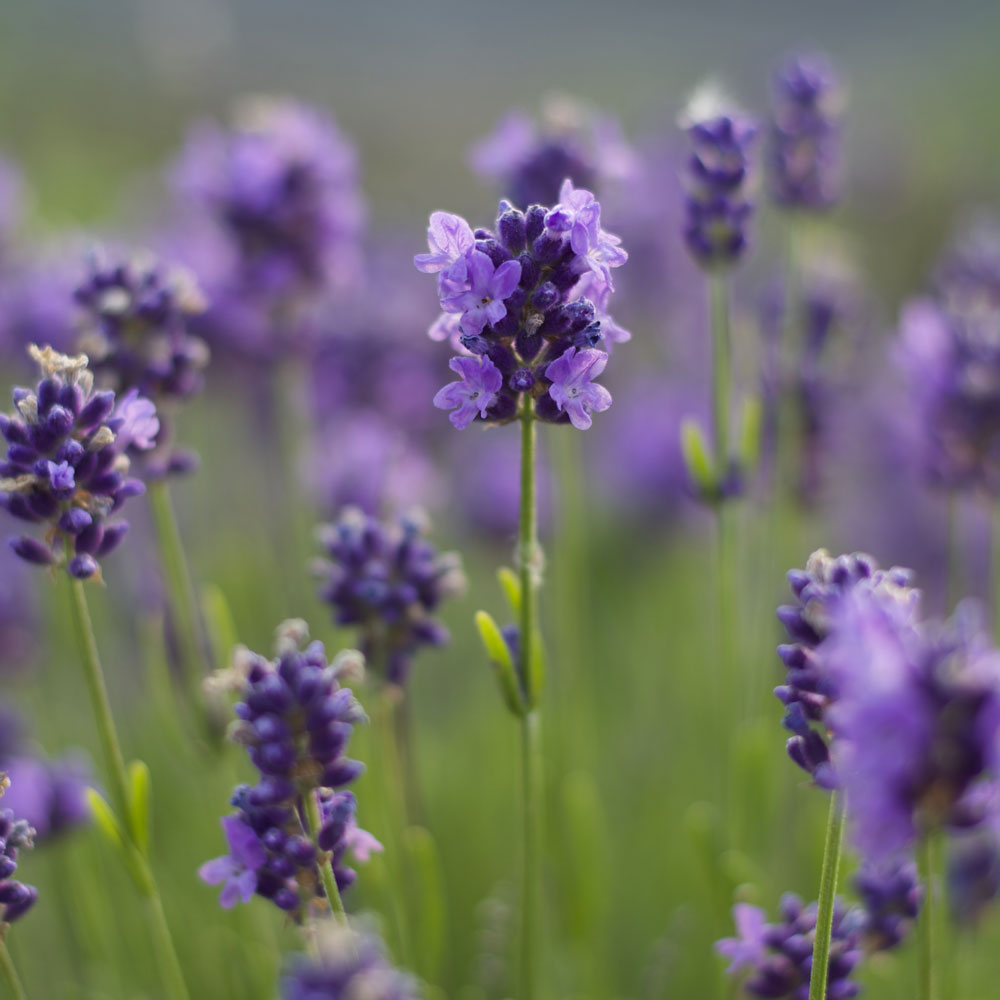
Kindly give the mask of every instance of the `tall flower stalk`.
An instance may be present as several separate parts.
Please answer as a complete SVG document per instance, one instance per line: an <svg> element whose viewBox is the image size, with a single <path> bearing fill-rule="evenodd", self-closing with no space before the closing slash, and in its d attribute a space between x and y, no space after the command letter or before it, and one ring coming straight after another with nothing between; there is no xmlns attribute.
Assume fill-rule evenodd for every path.
<svg viewBox="0 0 1000 1000"><path fill-rule="evenodd" d="M472 229L463 218L439 211L432 215L428 232L429 252L415 256L417 270L438 275L438 293L443 313L430 329L431 338L449 340L462 354L449 362L459 379L438 391L433 405L452 411L451 423L460 430L475 421L502 424L519 421L521 432L520 498L515 573L503 577L517 624L503 630L483 611L476 622L498 676L504 701L521 726L523 853L520 932L519 997L532 1000L542 993L543 920L541 913L541 848L543 759L541 731L542 662L538 604L543 562L538 536L536 481L537 422L570 423L581 431L591 426L593 414L611 406L611 395L595 381L604 369L609 356L597 348L607 339L626 339L628 335L607 314L607 304L614 287L611 271L628 259L619 239L601 228L601 206L594 196L565 179L559 191L559 203L551 208L535 204L523 210L501 200L494 230Z"/></svg>

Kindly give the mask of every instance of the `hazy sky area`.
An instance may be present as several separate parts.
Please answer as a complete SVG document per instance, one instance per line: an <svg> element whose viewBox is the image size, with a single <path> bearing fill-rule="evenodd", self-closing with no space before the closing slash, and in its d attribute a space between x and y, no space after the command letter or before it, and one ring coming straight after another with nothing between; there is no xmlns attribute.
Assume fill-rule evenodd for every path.
<svg viewBox="0 0 1000 1000"><path fill-rule="evenodd" d="M864 177L874 209L891 216L916 203L932 218L945 219L957 203L996 200L1000 168L1000 59L1000 3L973 0L945 3L874 3L857 0L818 4L776 0L755 3L541 2L519 0L483 5L444 0L366 4L313 0L0 0L0 149L23 163L37 193L42 220L87 224L135 195L135 177L151 177L179 142L187 121L198 114L221 114L235 96L248 91L290 93L327 105L360 145L374 218L422 218L430 206L472 211L484 193L464 165L465 150L512 104L535 109L542 94L556 90L578 95L620 115L633 135L657 119L671 122L690 90L706 75L720 75L748 108L764 107L771 67L787 50L803 46L827 49L843 68L850 84L849 144L855 172ZM856 205L865 204L859 181Z"/></svg>

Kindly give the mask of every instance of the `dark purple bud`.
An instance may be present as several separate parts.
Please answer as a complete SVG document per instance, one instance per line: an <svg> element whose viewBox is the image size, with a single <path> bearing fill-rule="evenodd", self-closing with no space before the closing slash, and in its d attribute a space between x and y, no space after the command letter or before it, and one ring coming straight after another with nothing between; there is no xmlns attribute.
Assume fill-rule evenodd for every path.
<svg viewBox="0 0 1000 1000"><path fill-rule="evenodd" d="M95 559L90 555L86 553L75 556L69 563L67 567L69 574L78 580L85 580L90 578L96 574L98 570L98 565Z"/></svg>
<svg viewBox="0 0 1000 1000"><path fill-rule="evenodd" d="M63 514L59 521L59 525L60 529L72 535L76 535L92 524L93 519L89 512L79 507L72 507Z"/></svg>
<svg viewBox="0 0 1000 1000"><path fill-rule="evenodd" d="M94 393L80 412L77 418L78 427L82 430L89 431L104 421L111 413L114 407L115 395L112 391L101 391Z"/></svg>
<svg viewBox="0 0 1000 1000"><path fill-rule="evenodd" d="M24 561L37 565L49 565L53 563L55 557L49 548L41 542L26 536L10 540L10 546L16 555Z"/></svg>
<svg viewBox="0 0 1000 1000"><path fill-rule="evenodd" d="M102 539L95 553L98 558L103 558L115 550L123 541L129 530L129 523L124 520L105 526Z"/></svg>
<svg viewBox="0 0 1000 1000"><path fill-rule="evenodd" d="M560 292L552 282L548 281L541 284L537 289L531 299L532 306L536 309L542 312L546 312L558 303L560 299Z"/></svg>
<svg viewBox="0 0 1000 1000"><path fill-rule="evenodd" d="M509 378L509 384L512 390L516 392L530 392L535 384L535 375L530 369L522 368L515 371Z"/></svg>
<svg viewBox="0 0 1000 1000"><path fill-rule="evenodd" d="M526 219L524 214L516 209L510 208L501 214L498 220L498 234L505 247L514 255L520 254L526 246Z"/></svg>

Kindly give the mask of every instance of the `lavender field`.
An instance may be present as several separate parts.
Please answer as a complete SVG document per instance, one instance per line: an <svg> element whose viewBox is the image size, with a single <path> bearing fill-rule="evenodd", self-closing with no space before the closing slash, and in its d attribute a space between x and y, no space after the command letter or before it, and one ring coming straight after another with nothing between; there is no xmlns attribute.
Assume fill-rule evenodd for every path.
<svg viewBox="0 0 1000 1000"><path fill-rule="evenodd" d="M1000 975L1000 100L996 10L973 4L803 11L793 4L580 6L338 5L182 0L171 3L11 4L0 45L0 997L54 1000L643 1000L703 998L989 1000Z"/></svg>

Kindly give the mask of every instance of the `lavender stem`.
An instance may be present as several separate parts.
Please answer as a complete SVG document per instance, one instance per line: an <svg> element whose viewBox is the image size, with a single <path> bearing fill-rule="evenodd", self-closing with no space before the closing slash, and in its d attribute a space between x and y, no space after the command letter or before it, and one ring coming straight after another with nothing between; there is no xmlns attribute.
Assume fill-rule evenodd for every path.
<svg viewBox="0 0 1000 1000"><path fill-rule="evenodd" d="M522 773L524 858L523 863L520 990L521 1000L533 1000L538 994L539 963L541 926L540 915L540 837L542 757L539 704L541 682L541 665L538 659L537 612L537 590L540 582L541 554L538 541L535 472L536 431L531 398L525 394L521 410L521 469L518 556L521 595L519 628L522 683L529 708L522 717Z"/></svg>
<svg viewBox="0 0 1000 1000"><path fill-rule="evenodd" d="M935 922L937 918L935 893L932 837L924 835L921 839L917 849L917 859L921 880L924 886L924 897L918 920L918 1000L937 1000L938 990L936 971L936 959Z"/></svg>
<svg viewBox="0 0 1000 1000"><path fill-rule="evenodd" d="M70 580L71 602L88 691L117 810L124 834L123 845L138 876L137 882L149 905L154 942L166 982L167 991L172 1000L188 1000L188 994L180 964L165 915L155 878L146 858L138 846L132 820L130 785L107 693L107 689L82 581Z"/></svg>
<svg viewBox="0 0 1000 1000"><path fill-rule="evenodd" d="M839 874L844 824L844 814L840 795L834 791L831 797L821 873L809 991L809 1000L826 1000L827 986L835 899Z"/></svg>
<svg viewBox="0 0 1000 1000"><path fill-rule="evenodd" d="M321 825L320 812L315 790L310 790L304 797L304 805L309 836L317 846L318 853L318 865L324 889L332 914L342 922L347 923L347 916L333 870L330 852L319 850L319 836Z"/></svg>
<svg viewBox="0 0 1000 1000"><path fill-rule="evenodd" d="M0 933L0 968L3 974L3 979L9 988L11 997L15 1000L26 1000L27 995L21 982L12 959L9 953L4 936Z"/></svg>

